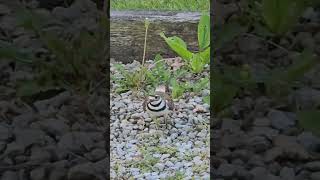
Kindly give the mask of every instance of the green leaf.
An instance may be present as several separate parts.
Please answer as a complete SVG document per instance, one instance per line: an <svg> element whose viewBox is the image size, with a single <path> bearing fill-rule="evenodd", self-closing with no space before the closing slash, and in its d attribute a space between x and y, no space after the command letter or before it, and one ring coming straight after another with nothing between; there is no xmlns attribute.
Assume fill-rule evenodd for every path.
<svg viewBox="0 0 320 180"><path fill-rule="evenodd" d="M267 25L271 30L273 32L279 35L282 35L289 31L292 26L296 23L297 23L299 18L303 12L306 6L306 3L302 0L263 0L262 3L262 15Z"/></svg>
<svg viewBox="0 0 320 180"><path fill-rule="evenodd" d="M175 80L171 80L172 92L172 98L175 99L176 99L182 96L185 91L184 87L182 87L184 86L180 84Z"/></svg>
<svg viewBox="0 0 320 180"><path fill-rule="evenodd" d="M194 53L190 62L190 65L193 72L197 73L201 73L203 71L204 67L203 61L199 53L196 53L195 55Z"/></svg>
<svg viewBox="0 0 320 180"><path fill-rule="evenodd" d="M203 50L210 45L210 16L206 14L202 14L202 15L199 22L198 27L198 38L199 50L201 51Z"/></svg>
<svg viewBox="0 0 320 180"><path fill-rule="evenodd" d="M199 52L199 53L202 59L204 64L209 64L210 62L210 47L209 47L204 50L205 51Z"/></svg>
<svg viewBox="0 0 320 180"><path fill-rule="evenodd" d="M236 95L239 89L239 87L234 85L234 84L227 83L222 76L222 75L216 72L213 75L214 88L213 91L213 108L214 112L218 114L219 113L223 111L226 107L230 105L233 99Z"/></svg>
<svg viewBox="0 0 320 180"><path fill-rule="evenodd" d="M296 80L301 77L307 72L313 68L319 62L313 55L312 51L308 49L305 49L297 59L296 59L294 64L290 66L286 72L285 72L284 76L287 81L292 81Z"/></svg>
<svg viewBox="0 0 320 180"><path fill-rule="evenodd" d="M199 92L207 87L209 87L209 78L201 78L200 81L199 81L192 86L194 92Z"/></svg>
<svg viewBox="0 0 320 180"><path fill-rule="evenodd" d="M302 77L306 73L312 69L319 61L315 58L310 50L305 50L295 59L294 63L287 68L285 69L280 69L280 68L273 70L269 76L270 77L266 79L266 84L267 92L269 95L276 96L282 96L288 94L294 82L295 81Z"/></svg>
<svg viewBox="0 0 320 180"><path fill-rule="evenodd" d="M192 53L188 50L187 49L186 43L180 38L175 36L171 37L166 37L164 33L163 32L159 34L164 39L171 49L175 52L181 57L185 60L190 60L192 57Z"/></svg>
<svg viewBox="0 0 320 180"><path fill-rule="evenodd" d="M1 40L0 43L0 60L2 59L15 60L24 63L31 63L33 62L32 58L32 54L26 50L22 50L9 44L10 43L3 43Z"/></svg>
<svg viewBox="0 0 320 180"><path fill-rule="evenodd" d="M320 135L320 111L318 110L309 110L307 111L301 111L297 114L300 126L304 128L304 129L312 132L318 135Z"/></svg>

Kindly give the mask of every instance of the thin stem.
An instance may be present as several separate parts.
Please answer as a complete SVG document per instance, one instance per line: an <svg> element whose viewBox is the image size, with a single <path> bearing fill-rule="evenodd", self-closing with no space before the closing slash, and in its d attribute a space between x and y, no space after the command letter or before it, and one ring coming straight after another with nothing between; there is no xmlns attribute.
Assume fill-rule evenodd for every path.
<svg viewBox="0 0 320 180"><path fill-rule="evenodd" d="M254 37L266 42L280 49L281 49L288 54L290 54L290 51L284 47L280 45L275 43L275 42L268 40L265 39L256 35L248 33L244 33L244 35Z"/></svg>
<svg viewBox="0 0 320 180"><path fill-rule="evenodd" d="M146 27L145 34L144 48L143 57L142 66L144 66L145 61L146 47L147 39L147 35L149 23L146 18L145 27Z"/></svg>

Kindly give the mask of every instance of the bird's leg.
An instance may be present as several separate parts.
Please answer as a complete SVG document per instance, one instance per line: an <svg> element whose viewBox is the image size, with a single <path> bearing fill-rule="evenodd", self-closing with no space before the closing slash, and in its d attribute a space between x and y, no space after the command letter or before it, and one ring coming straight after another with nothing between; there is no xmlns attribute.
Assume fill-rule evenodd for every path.
<svg viewBox="0 0 320 180"><path fill-rule="evenodd" d="M166 114L164 117L164 119L166 127L166 129L168 129L167 116Z"/></svg>

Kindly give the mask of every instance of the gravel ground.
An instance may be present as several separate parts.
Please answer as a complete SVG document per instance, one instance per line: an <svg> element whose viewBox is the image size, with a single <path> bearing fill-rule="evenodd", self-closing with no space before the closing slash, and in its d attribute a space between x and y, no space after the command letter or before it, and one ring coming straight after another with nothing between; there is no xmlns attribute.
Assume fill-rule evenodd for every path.
<svg viewBox="0 0 320 180"><path fill-rule="evenodd" d="M227 118L219 118L215 117L213 123L216 126L211 130L214 144L210 144L213 151L212 160L211 177L217 180L227 180L231 179L254 180L258 179L273 180L320 180L320 138L309 131L303 129L299 124L296 111L293 106L303 110L314 108L319 109L320 100L319 71L319 65L300 79L301 85L291 91L287 96L282 96L283 100L269 98L262 92L253 94L249 92L241 94L234 99L230 108L232 114ZM305 48L313 50L319 57L320 53L319 29L320 25L320 13L319 9L309 8L304 15L301 22L294 28L294 33L289 33L288 37L285 37L280 40L280 45L288 49L289 55L282 50L269 45L269 44L254 37L240 36L216 53L215 60L225 64L239 66L243 64L248 64L257 73L262 70L285 67L292 63L292 54L300 52ZM224 17L233 15L237 17L237 9L231 1L218 0L217 7L223 7L224 12L231 12ZM294 46L289 42L295 42Z"/></svg>
<svg viewBox="0 0 320 180"><path fill-rule="evenodd" d="M209 143L210 139L209 124L210 115L209 110L209 105L202 102L202 97L196 96L185 96L175 103L176 109L170 116L171 125L166 129L164 125L158 125L144 112L142 107L143 99L133 96L131 91L117 95L114 91L117 85L113 83L111 93L111 134L110 138L111 152L111 178L116 179L126 179L130 178L135 179L167 179L170 177L189 179L193 178L198 179L210 179L209 174ZM111 67L111 73L116 76L121 75ZM126 68L131 68L139 63L126 64ZM208 93L208 90L204 90L202 94Z"/></svg>
<svg viewBox="0 0 320 180"><path fill-rule="evenodd" d="M104 136L106 129L106 116L107 102L106 87L99 87L91 96L81 96L69 91L65 91L57 93L49 93L43 92L44 97L36 96L30 101L23 101L23 98L16 97L16 81L21 80L29 80L33 78L34 73L28 64L15 63L12 59L3 62L1 58L0 67L0 180L16 180L20 179L41 180L45 179L52 180L61 180L68 179L72 180L87 179L105 180L107 172L107 164L109 160L106 148L106 139ZM0 41L12 44L21 48L26 48L35 53L44 52L44 48L39 39L33 34L17 26L15 9L1 2L0 7ZM56 7L51 11L44 9L40 9L36 6L33 8L45 14L52 14L64 21L68 19L70 23L75 23L70 26L70 33L74 31L78 31L79 26L85 26L90 18L84 19L83 16L94 18L95 4L90 1L79 1L68 8ZM62 27L57 27L53 24L47 28L58 32L62 32L66 33ZM73 13L69 13L72 8Z"/></svg>

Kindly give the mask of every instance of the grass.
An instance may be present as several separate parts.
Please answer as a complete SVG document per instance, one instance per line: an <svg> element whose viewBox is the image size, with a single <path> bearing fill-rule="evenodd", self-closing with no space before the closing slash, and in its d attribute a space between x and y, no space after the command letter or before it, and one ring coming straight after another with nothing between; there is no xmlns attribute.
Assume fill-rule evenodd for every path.
<svg viewBox="0 0 320 180"><path fill-rule="evenodd" d="M111 9L116 10L162 10L181 11L208 11L210 6L209 0L111 0Z"/></svg>

